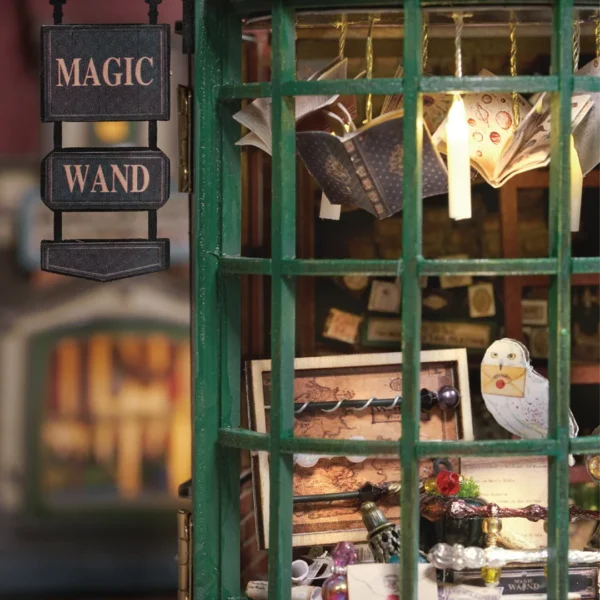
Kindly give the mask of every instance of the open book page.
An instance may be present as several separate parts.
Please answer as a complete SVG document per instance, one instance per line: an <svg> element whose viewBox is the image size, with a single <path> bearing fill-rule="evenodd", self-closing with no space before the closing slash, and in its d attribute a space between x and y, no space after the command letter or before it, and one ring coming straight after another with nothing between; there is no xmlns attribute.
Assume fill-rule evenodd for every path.
<svg viewBox="0 0 600 600"><path fill-rule="evenodd" d="M497 166L495 180L492 184L498 187L504 184L510 177L525 171L546 166L550 160L551 145L550 132L551 117L550 94L541 94L530 112L521 122ZM574 128L579 124L591 108L590 95L577 94L572 96L572 105L571 118Z"/></svg>
<svg viewBox="0 0 600 600"><path fill-rule="evenodd" d="M258 148L271 156L272 150L270 142L267 145L255 132L250 132L244 136L235 144L241 146L254 146Z"/></svg>
<svg viewBox="0 0 600 600"><path fill-rule="evenodd" d="M257 145L256 138L261 142L260 149L268 148L268 153L271 154L272 141L271 126L271 98L258 98L233 116L235 120L248 129L254 136L246 135L236 145Z"/></svg>
<svg viewBox="0 0 600 600"><path fill-rule="evenodd" d="M385 96L380 115L391 112L399 110L402 108L402 102L403 94L397 94L389 95L389 94ZM401 64L397 69L394 75L394 78L401 78L403 75L403 68Z"/></svg>
<svg viewBox="0 0 600 600"><path fill-rule="evenodd" d="M587 114L575 128L573 134L576 150L579 157L583 175L586 175L600 163L600 91L592 94L590 100L593 104ZM596 58L578 70L576 76L593 76L600 77L600 59Z"/></svg>
<svg viewBox="0 0 600 600"><path fill-rule="evenodd" d="M428 129L431 134L435 133L443 122L452 104L453 98L451 94L437 93L432 93L423 95L423 119ZM381 115L399 110L403 110L403 94L386 95L381 112ZM402 67L399 67L394 77L401 77L403 73Z"/></svg>
<svg viewBox="0 0 600 600"><path fill-rule="evenodd" d="M272 147L271 111L272 107L270 98L258 98L233 116L235 120L251 131L254 135L247 134L238 141L236 145L254 145L271 154ZM317 95L315 96L302 96L296 97L295 114L297 122L309 114L332 104L338 99L337 95L331 96ZM332 79L345 79L347 75L347 58L342 59L338 57L323 69L319 71L309 78L321 80Z"/></svg>
<svg viewBox="0 0 600 600"><path fill-rule="evenodd" d="M463 100L468 121L470 134L469 149L472 164L489 183L495 179L496 166L499 161L504 149L513 136L513 120L512 97L510 93L483 92L463 95ZM442 123L432 137L440 152L447 153L446 142L446 130L447 118ZM520 118L523 119L531 109L531 105L519 94L518 101ZM494 76L488 70L481 70L479 76Z"/></svg>
<svg viewBox="0 0 600 600"><path fill-rule="evenodd" d="M295 112L296 120L299 120L308 114L330 105L338 99L338 95L331 96L318 95L314 96L300 96L296 97L296 108ZM348 62L347 58L341 59L338 57L329 65L309 78L309 80L327 80L346 79Z"/></svg>

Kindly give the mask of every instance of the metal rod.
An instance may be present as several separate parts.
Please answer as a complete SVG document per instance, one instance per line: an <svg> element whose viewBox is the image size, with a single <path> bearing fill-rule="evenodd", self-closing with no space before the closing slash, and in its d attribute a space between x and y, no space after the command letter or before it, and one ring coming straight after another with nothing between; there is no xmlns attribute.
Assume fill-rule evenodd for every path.
<svg viewBox="0 0 600 600"><path fill-rule="evenodd" d="M375 502L386 496L398 496L402 485L398 482L388 482L377 485L367 482L357 490L346 492L329 493L299 496L293 496L293 504L325 502L352 500L359 500L361 503L369 501Z"/></svg>
<svg viewBox="0 0 600 600"><path fill-rule="evenodd" d="M360 491L355 491L351 492L343 492L339 493L323 494L299 496L295 496L293 499L294 504L304 503L336 501L350 500L359 499L360 495Z"/></svg>
<svg viewBox="0 0 600 600"><path fill-rule="evenodd" d="M392 410L396 408L400 408L402 404L402 397L398 395L392 398L348 399L341 399L334 401L316 401L310 400L303 402L294 402L294 414L299 415L306 412L311 412L319 410L328 413L333 413L341 409L349 409L357 411L364 410L371 408L380 408L386 410ZM423 411L428 412L438 405L443 409L455 409L458 405L460 401L460 395L457 389L450 386L444 386L436 392L425 389L421 390L420 395L423 406ZM268 404L264 409L271 409Z"/></svg>
<svg viewBox="0 0 600 600"><path fill-rule="evenodd" d="M152 240L157 239L157 210L148 210L148 238Z"/></svg>

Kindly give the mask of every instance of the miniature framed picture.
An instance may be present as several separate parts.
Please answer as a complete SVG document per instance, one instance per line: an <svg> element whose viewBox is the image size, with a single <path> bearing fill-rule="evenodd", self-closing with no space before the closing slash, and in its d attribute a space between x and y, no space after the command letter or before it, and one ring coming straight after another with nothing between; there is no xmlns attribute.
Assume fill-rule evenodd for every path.
<svg viewBox="0 0 600 600"><path fill-rule="evenodd" d="M374 354L304 358L295 359L294 403L327 402L333 408L342 400L392 399L402 394L402 353L378 353ZM294 455L293 492L295 496L355 491L368 482L375 484L400 481L400 460L395 455L337 457L308 455ZM420 425L420 438L424 440L473 440L473 435L466 349L422 351L420 387L436 392L444 386L454 386L462 397L457 410L442 411L437 405L428 413L423 413ZM357 411L340 405L337 409L327 413L320 409L304 411L294 417L294 436L323 439L398 440L401 435L401 413L399 405L393 408L372 407ZM292 542L294 547L336 543L340 541L362 542L366 537L357 501L321 503L303 503L294 505ZM268 433L271 398L271 360L251 361L247 368L247 390L251 426L256 432ZM267 548L269 536L269 454L259 451L253 458L253 467L258 535L260 547ZM381 507L388 519L396 521L400 518L400 506L383 503ZM420 476L432 475L432 462L428 460L420 464ZM453 467L459 471L457 458Z"/></svg>

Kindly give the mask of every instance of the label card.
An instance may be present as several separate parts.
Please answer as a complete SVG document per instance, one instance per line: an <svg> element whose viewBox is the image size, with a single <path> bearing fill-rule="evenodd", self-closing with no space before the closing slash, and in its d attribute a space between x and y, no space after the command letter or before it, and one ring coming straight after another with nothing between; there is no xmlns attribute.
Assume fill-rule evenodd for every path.
<svg viewBox="0 0 600 600"><path fill-rule="evenodd" d="M347 573L349 600L400 600L400 564L374 564L356 564L348 566ZM435 568L428 564L418 564L418 600L438 600L438 590Z"/></svg>
<svg viewBox="0 0 600 600"><path fill-rule="evenodd" d="M461 458L461 474L466 477L472 477L481 488L481 497L489 503L493 502L504 508L520 508L533 504L548 506L548 478L547 459L543 457L516 457L488 458ZM544 530L544 521L533 522L520 518L502 519L502 530L501 535L518 547L540 548L547 546L547 536Z"/></svg>
<svg viewBox="0 0 600 600"><path fill-rule="evenodd" d="M109 149L100 150L92 149L70 149L51 152L42 162L42 200L51 210L74 211L129 211L157 209L164 205L169 196L169 158L159 150L143 149Z"/></svg>
<svg viewBox="0 0 600 600"><path fill-rule="evenodd" d="M327 338L336 340L350 344L354 344L357 340L362 317L360 316L345 312L338 309L331 308L324 327L323 336Z"/></svg>
<svg viewBox="0 0 600 600"><path fill-rule="evenodd" d="M43 122L62 121L119 121L168 120L170 112L170 29L168 24L154 25L137 24L133 25L55 25L42 27L42 118Z"/></svg>
<svg viewBox="0 0 600 600"><path fill-rule="evenodd" d="M372 283L368 305L368 310L374 312L399 313L401 302L401 288L399 282L392 282L388 281L374 280Z"/></svg>

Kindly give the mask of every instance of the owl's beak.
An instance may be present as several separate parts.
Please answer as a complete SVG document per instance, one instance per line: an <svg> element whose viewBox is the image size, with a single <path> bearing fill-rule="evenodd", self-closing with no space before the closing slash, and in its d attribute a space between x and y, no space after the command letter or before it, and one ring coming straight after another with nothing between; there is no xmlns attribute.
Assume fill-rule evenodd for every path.
<svg viewBox="0 0 600 600"><path fill-rule="evenodd" d="M502 371L503 363L504 362L500 362L499 365L499 371Z"/></svg>

